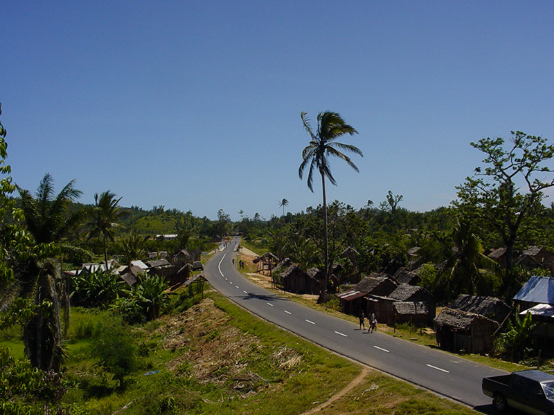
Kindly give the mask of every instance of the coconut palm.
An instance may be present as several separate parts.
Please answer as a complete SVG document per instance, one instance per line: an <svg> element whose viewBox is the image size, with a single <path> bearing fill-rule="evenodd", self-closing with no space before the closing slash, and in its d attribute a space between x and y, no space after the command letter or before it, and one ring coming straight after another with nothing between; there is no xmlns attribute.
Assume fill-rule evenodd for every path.
<svg viewBox="0 0 554 416"><path fill-rule="evenodd" d="M283 208L283 217L285 214L284 210L286 205L287 207L289 203L289 201L285 198L284 198L279 202L279 206Z"/></svg>
<svg viewBox="0 0 554 416"><path fill-rule="evenodd" d="M310 136L311 140L308 146L303 149L302 156L303 160L298 171L300 179L302 179L304 171L309 164L309 170L307 180L308 187L313 193L313 181L314 171L317 170L321 176L323 200L324 224L324 266L325 286L323 290L325 293L328 280L328 245L327 212L325 178L332 184L336 186L336 182L331 172L329 162L329 156L337 157L343 160L358 173L359 170L349 157L342 153L341 150L351 152L359 155L363 157L361 150L352 145L336 142L335 140L341 136L348 134L352 135L358 133L353 127L345 123L341 116L338 113L326 111L318 114L317 119L317 130L313 131L306 113L302 111L301 116L304 127Z"/></svg>
<svg viewBox="0 0 554 416"><path fill-rule="evenodd" d="M92 219L88 224L91 229L89 233L88 239L97 238L101 239L103 244L104 255L106 270L108 270L107 248L107 240L114 241L114 230L121 226L121 221L128 213L119 206L119 202L122 198L116 199L116 195L108 190L100 194L96 193L94 196L95 200L95 204L92 208L91 213Z"/></svg>
<svg viewBox="0 0 554 416"><path fill-rule="evenodd" d="M447 263L447 275L453 296L464 292L472 295L477 292L481 293L492 292L492 289L485 279L483 273L483 269L488 269L494 272L498 272L500 268L498 264L483 254L483 248L480 239L475 233L471 224L466 218L462 219L458 218L452 232L452 238L457 250L455 252L453 256Z"/></svg>

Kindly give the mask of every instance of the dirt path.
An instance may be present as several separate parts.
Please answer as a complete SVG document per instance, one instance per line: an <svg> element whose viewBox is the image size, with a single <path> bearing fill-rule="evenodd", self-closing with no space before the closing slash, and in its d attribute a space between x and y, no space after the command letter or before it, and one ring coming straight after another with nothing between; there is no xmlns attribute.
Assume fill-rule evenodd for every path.
<svg viewBox="0 0 554 416"><path fill-rule="evenodd" d="M334 395L328 400L322 404L310 410L303 414L307 415L318 414L326 407L330 405L353 389L355 387L360 384L369 373L371 371L367 368L365 366L359 376L354 379L351 383L342 390Z"/></svg>

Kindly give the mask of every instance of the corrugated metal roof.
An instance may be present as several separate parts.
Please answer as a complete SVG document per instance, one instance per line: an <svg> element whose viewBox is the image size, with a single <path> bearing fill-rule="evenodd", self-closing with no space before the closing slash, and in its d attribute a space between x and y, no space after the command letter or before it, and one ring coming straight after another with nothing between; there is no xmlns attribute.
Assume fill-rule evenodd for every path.
<svg viewBox="0 0 554 416"><path fill-rule="evenodd" d="M533 276L525 284L513 299L516 300L528 302L550 304L554 304L554 278L550 277L537 276Z"/></svg>
<svg viewBox="0 0 554 416"><path fill-rule="evenodd" d="M352 290L337 295L337 297L344 300L349 301L362 297L366 295L367 294L356 290Z"/></svg>
<svg viewBox="0 0 554 416"><path fill-rule="evenodd" d="M553 305L543 304L539 304L522 312L520 312L520 315L526 315L528 311L529 312L533 315L535 316L554 317L554 307Z"/></svg>

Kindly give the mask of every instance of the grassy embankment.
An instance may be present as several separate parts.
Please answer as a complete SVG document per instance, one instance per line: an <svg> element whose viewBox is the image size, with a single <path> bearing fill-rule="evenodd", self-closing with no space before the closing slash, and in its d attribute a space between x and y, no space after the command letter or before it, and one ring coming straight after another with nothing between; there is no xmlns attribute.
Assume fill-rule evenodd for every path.
<svg viewBox="0 0 554 416"><path fill-rule="evenodd" d="M323 405L317 412L321 414L465 414L474 412L468 408L375 371L370 371L347 393L331 403L324 404L357 377L362 370L361 366L318 347L249 314L211 290L205 300L183 312L168 315L144 325L126 328L132 333L138 356L137 368L125 378L124 389L97 365L91 354L91 347L96 327L110 318L107 312L90 313L75 308L69 334L67 369L64 378L67 388L63 401L72 413L113 414L277 414L301 414ZM12 344L19 343L11 337Z"/></svg>

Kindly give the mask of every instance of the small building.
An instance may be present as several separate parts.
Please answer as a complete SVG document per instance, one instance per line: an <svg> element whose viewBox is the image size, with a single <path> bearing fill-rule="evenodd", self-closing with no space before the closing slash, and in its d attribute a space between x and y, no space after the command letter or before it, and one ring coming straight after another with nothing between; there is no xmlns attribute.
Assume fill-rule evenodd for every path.
<svg viewBox="0 0 554 416"><path fill-rule="evenodd" d="M298 265L294 264L290 266L283 272L279 276L279 282L278 282L283 290L298 294L319 294L321 289L318 282L301 269Z"/></svg>
<svg viewBox="0 0 554 416"><path fill-rule="evenodd" d="M500 325L497 322L482 315L455 309L444 308L435 319L435 329L437 342L440 348L456 351L464 351L470 353L485 353L491 351L493 347L493 335Z"/></svg>
<svg viewBox="0 0 554 416"><path fill-rule="evenodd" d="M423 326L432 323L435 317L436 301L432 294L422 287L405 284L400 284L387 296L381 296L369 295L368 300L373 301L372 306L378 321L392 325L404 322L410 322L418 326ZM408 313L413 310L412 316ZM402 306L400 303L406 303Z"/></svg>
<svg viewBox="0 0 554 416"><path fill-rule="evenodd" d="M525 315L528 312L532 313L533 321L540 324L533 332L533 336L550 341L554 336L554 277L533 276L523 286L513 299L517 304L521 314Z"/></svg>
<svg viewBox="0 0 554 416"><path fill-rule="evenodd" d="M541 247L535 246L530 246L527 250L523 251L521 255L516 259L515 264L528 269L542 268L548 270L552 273L554 273L554 253Z"/></svg>
<svg viewBox="0 0 554 416"><path fill-rule="evenodd" d="M491 259L497 262L501 267L506 268L507 261L507 257L506 248L499 248L490 252L487 256Z"/></svg>
<svg viewBox="0 0 554 416"><path fill-rule="evenodd" d="M371 275L366 277L352 287L352 289L337 295L340 300L343 311L348 314L355 315L359 315L362 309L367 317L369 313L375 310L371 303L377 300L367 295L380 296L387 296L396 289L397 283L386 275Z"/></svg>
<svg viewBox="0 0 554 416"><path fill-rule="evenodd" d="M429 320L430 312L428 305L424 302L412 301L402 302L404 301L396 301L392 303L392 316L394 320L392 324L409 323L417 327L422 327L428 324ZM390 326L391 323L387 322Z"/></svg>
<svg viewBox="0 0 554 416"><path fill-rule="evenodd" d="M270 252L267 252L257 257L252 262L257 265L257 273L263 274L267 273L271 274L272 269L276 267L279 263L279 258Z"/></svg>
<svg viewBox="0 0 554 416"><path fill-rule="evenodd" d="M179 268L183 267L186 263L192 262L192 257L187 250L183 249L180 249L173 257L173 263Z"/></svg>
<svg viewBox="0 0 554 416"><path fill-rule="evenodd" d="M398 283L399 284L403 284L403 283L411 285L417 285L419 282L419 276L415 271L411 271L407 268L405 267L401 267L393 276L393 277Z"/></svg>
<svg viewBox="0 0 554 416"><path fill-rule="evenodd" d="M511 309L509 306L499 299L494 297L476 296L466 294L462 294L457 297L455 301L450 304L449 308L475 313L486 317L493 320L502 325L505 320L511 313Z"/></svg>
<svg viewBox="0 0 554 416"><path fill-rule="evenodd" d="M519 306L521 310L528 309L539 304L545 304L554 305L554 278L541 276L532 276L523 286L515 296L513 299Z"/></svg>

